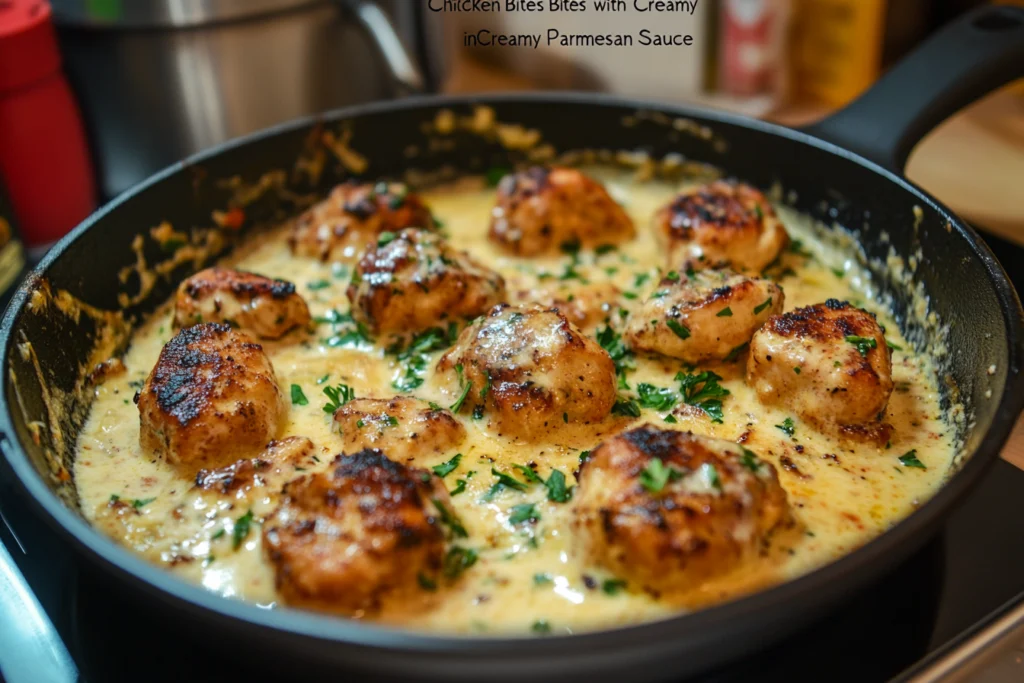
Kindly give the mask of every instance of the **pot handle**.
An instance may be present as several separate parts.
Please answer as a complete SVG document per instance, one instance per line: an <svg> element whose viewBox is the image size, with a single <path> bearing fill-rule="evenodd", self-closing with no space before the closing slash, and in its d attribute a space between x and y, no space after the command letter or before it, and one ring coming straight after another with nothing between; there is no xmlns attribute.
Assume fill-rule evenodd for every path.
<svg viewBox="0 0 1024 683"><path fill-rule="evenodd" d="M425 79L416 61L407 50L389 18L376 3L369 0L342 0L341 5L353 14L366 31L378 50L402 96L422 94L426 91Z"/></svg>
<svg viewBox="0 0 1024 683"><path fill-rule="evenodd" d="M986 6L970 12L944 27L906 58L892 68L871 88L844 108L821 121L804 128L803 131L848 149L897 173L902 173L913 146L936 126L961 108L1011 80L1024 76L1024 7Z"/></svg>

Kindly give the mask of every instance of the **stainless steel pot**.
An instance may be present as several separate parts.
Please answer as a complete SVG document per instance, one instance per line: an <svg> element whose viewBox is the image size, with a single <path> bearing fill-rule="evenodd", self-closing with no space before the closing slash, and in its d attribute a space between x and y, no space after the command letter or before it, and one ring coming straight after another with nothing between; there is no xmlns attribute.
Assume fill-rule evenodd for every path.
<svg viewBox="0 0 1024 683"><path fill-rule="evenodd" d="M52 0L66 70L82 106L96 162L101 192L110 198L167 165L207 147L284 121L348 105L432 89L441 79L445 66L441 52L427 46L439 46L437 14L424 11L423 3L406 0L384 0L376 3L358 0L137 0L101 4L90 0Z"/></svg>

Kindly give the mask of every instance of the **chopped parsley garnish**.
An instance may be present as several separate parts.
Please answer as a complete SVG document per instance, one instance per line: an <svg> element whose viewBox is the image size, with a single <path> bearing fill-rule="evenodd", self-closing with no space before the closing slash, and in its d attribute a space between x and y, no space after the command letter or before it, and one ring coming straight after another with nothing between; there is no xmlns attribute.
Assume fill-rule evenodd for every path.
<svg viewBox="0 0 1024 683"><path fill-rule="evenodd" d="M533 576L533 582L535 586L547 585L553 582L553 578L551 574L545 572L543 573L535 573Z"/></svg>
<svg viewBox="0 0 1024 683"><path fill-rule="evenodd" d="M489 187L496 187L504 176L510 173L510 169L505 167L492 167L486 172L485 177L487 183Z"/></svg>
<svg viewBox="0 0 1024 683"><path fill-rule="evenodd" d="M449 492L449 496L455 496L465 491L467 483L465 479L456 479L456 487Z"/></svg>
<svg viewBox="0 0 1024 683"><path fill-rule="evenodd" d="M461 393L453 404L451 404L450 409L453 413L457 413L461 408L472 387L472 383L465 381L463 373L464 372L462 364L457 364L455 368L461 389Z"/></svg>
<svg viewBox="0 0 1024 683"><path fill-rule="evenodd" d="M545 634L551 632L551 625L546 619L540 619L533 622L531 626L531 631L535 633Z"/></svg>
<svg viewBox="0 0 1024 683"><path fill-rule="evenodd" d="M665 280L666 279L672 282L676 282L680 280L680 276L678 272L674 270L668 272L665 276Z"/></svg>
<svg viewBox="0 0 1024 683"><path fill-rule="evenodd" d="M417 573L417 579L418 583L422 589L431 592L436 591L437 585L435 581L423 573Z"/></svg>
<svg viewBox="0 0 1024 683"><path fill-rule="evenodd" d="M887 340L886 339L886 344L888 348L893 350L900 351L904 348L891 342Z"/></svg>
<svg viewBox="0 0 1024 683"><path fill-rule="evenodd" d="M845 270L841 269L832 269L833 274L838 278L842 279L845 275Z"/></svg>
<svg viewBox="0 0 1024 683"><path fill-rule="evenodd" d="M916 448L899 457L899 461L906 467L912 468L927 469L923 462L919 460L916 453Z"/></svg>
<svg viewBox="0 0 1024 683"><path fill-rule="evenodd" d="M875 338L871 337L866 337L855 335L847 335L845 339L848 343L853 344L861 355L866 357L870 350L877 348L877 342Z"/></svg>
<svg viewBox="0 0 1024 683"><path fill-rule="evenodd" d="M662 411L670 410L678 401L678 393L672 389L659 387L646 383L641 383L637 385L638 400L641 407Z"/></svg>
<svg viewBox="0 0 1024 683"><path fill-rule="evenodd" d="M343 314L334 309L329 309L321 316L317 316L312 319L319 324L323 324L338 325L351 322L353 320L350 314Z"/></svg>
<svg viewBox="0 0 1024 683"><path fill-rule="evenodd" d="M673 319L667 319L666 324L672 332L681 339L685 340L689 338L691 335L689 328Z"/></svg>
<svg viewBox="0 0 1024 683"><path fill-rule="evenodd" d="M488 502L504 489L509 488L519 491L525 491L528 485L519 481L512 476L501 472L492 466L491 472L497 478L497 482L495 482L484 496L482 500Z"/></svg>
<svg viewBox="0 0 1024 683"><path fill-rule="evenodd" d="M377 243L378 246L384 246L395 240L398 235L394 232L389 231L385 231L380 233Z"/></svg>
<svg viewBox="0 0 1024 683"><path fill-rule="evenodd" d="M423 375L429 362L428 353L450 347L457 335L457 327L453 322L446 331L440 328L432 328L415 335L408 346L398 354L397 359L402 372L392 383L393 388L403 392L410 391L422 385L424 380Z"/></svg>
<svg viewBox="0 0 1024 683"><path fill-rule="evenodd" d="M650 273L637 273L635 277L634 284L634 288L638 288L642 286L650 277Z"/></svg>
<svg viewBox="0 0 1024 683"><path fill-rule="evenodd" d="M320 378L315 382L319 385L321 385L325 383L330 378L330 374L326 374Z"/></svg>
<svg viewBox="0 0 1024 683"><path fill-rule="evenodd" d="M611 411L612 414L628 417L638 417L641 415L640 408L636 400L619 397L616 401Z"/></svg>
<svg viewBox="0 0 1024 683"><path fill-rule="evenodd" d="M355 392L351 387L343 383L333 386L328 386L323 389L323 393L328 397L329 401L323 407L323 412L328 413L333 413L345 404L355 398Z"/></svg>
<svg viewBox="0 0 1024 683"><path fill-rule="evenodd" d="M755 473L760 469L760 462L755 454L751 451L740 445L741 453L739 460L742 465L751 471Z"/></svg>
<svg viewBox="0 0 1024 683"><path fill-rule="evenodd" d="M537 510L535 504L531 503L524 503L513 506L510 510L509 522L514 525L528 522L535 523L540 519L540 514Z"/></svg>
<svg viewBox="0 0 1024 683"><path fill-rule="evenodd" d="M237 519L234 523L232 534L232 548L237 551L241 546L244 541L249 535L254 516L251 508L242 516Z"/></svg>
<svg viewBox="0 0 1024 683"><path fill-rule="evenodd" d="M789 436L793 436L795 432L795 425L793 420L791 417L787 417L782 423L774 426Z"/></svg>
<svg viewBox="0 0 1024 683"><path fill-rule="evenodd" d="M598 255L603 255L611 252L617 250L617 246L613 244L601 244L596 247L594 251Z"/></svg>
<svg viewBox="0 0 1024 683"><path fill-rule="evenodd" d="M544 483L547 490L547 496L550 501L562 503L568 502L572 497L573 487L567 487L565 475L558 469L552 471L548 478Z"/></svg>
<svg viewBox="0 0 1024 683"><path fill-rule="evenodd" d="M308 405L308 400L299 384L291 384L290 391L292 404L302 406Z"/></svg>
<svg viewBox="0 0 1024 683"><path fill-rule="evenodd" d="M795 366L793 369L794 373L798 375L801 374L802 371L800 367L799 366Z"/></svg>
<svg viewBox="0 0 1024 683"><path fill-rule="evenodd" d="M617 595L619 592L627 586L627 581L620 579L615 578L604 580L601 585L601 589L606 595L613 596Z"/></svg>
<svg viewBox="0 0 1024 683"><path fill-rule="evenodd" d="M765 300L765 301L754 308L754 315L760 314L764 310L772 305L773 301L772 296Z"/></svg>
<svg viewBox="0 0 1024 683"><path fill-rule="evenodd" d="M596 339L599 344L611 357L615 366L620 388L629 389L626 379L626 373L634 368L633 355L622 339L621 335L616 332L610 326L606 326L596 332Z"/></svg>
<svg viewBox="0 0 1024 683"><path fill-rule="evenodd" d="M361 343L372 343L372 338L368 329L363 323L357 322L354 328L347 329L339 332L326 339L324 343L333 348L342 348L360 344Z"/></svg>
<svg viewBox="0 0 1024 683"><path fill-rule="evenodd" d="M211 540L216 540L222 537L226 534L226 530L223 528L219 528L215 533L211 535Z"/></svg>
<svg viewBox="0 0 1024 683"><path fill-rule="evenodd" d="M438 498L432 498L432 503L438 511L441 523L448 527L451 537L456 538L467 538L468 534L459 517L452 511Z"/></svg>
<svg viewBox="0 0 1024 683"><path fill-rule="evenodd" d="M518 464L514 464L513 467L523 475L527 482L538 483L543 483L544 481L533 469L527 466Z"/></svg>
<svg viewBox="0 0 1024 683"><path fill-rule="evenodd" d="M678 422L677 418L673 415L671 414L667 414L663 419L664 422L673 424L678 423Z"/></svg>
<svg viewBox="0 0 1024 683"><path fill-rule="evenodd" d="M748 345L746 342L733 348L725 358L723 362L731 362L735 361Z"/></svg>
<svg viewBox="0 0 1024 683"><path fill-rule="evenodd" d="M716 317L732 317L733 315L731 308L727 306L718 313L717 312Z"/></svg>
<svg viewBox="0 0 1024 683"><path fill-rule="evenodd" d="M134 509L140 509L151 503L156 500L155 496L150 498L140 499L133 499L131 504Z"/></svg>
<svg viewBox="0 0 1024 683"><path fill-rule="evenodd" d="M653 493L657 493L661 492L670 480L677 480L682 476L680 472L670 466L666 466L660 458L655 457L650 459L645 468L640 472L639 479L642 486L647 490Z"/></svg>
<svg viewBox="0 0 1024 683"><path fill-rule="evenodd" d="M706 462L701 465L700 472L702 477L708 488L719 491L721 490L721 482L719 474L716 467L712 463Z"/></svg>
<svg viewBox="0 0 1024 683"><path fill-rule="evenodd" d="M441 464L431 468L434 474L442 478L449 474L457 468L462 458L462 454L458 453L449 460Z"/></svg>
<svg viewBox="0 0 1024 683"><path fill-rule="evenodd" d="M311 290L315 291L329 287L331 283L325 279L320 279L307 283L307 287Z"/></svg>
<svg viewBox="0 0 1024 683"><path fill-rule="evenodd" d="M458 577L477 562L478 558L477 552L471 549L453 545L448 551L443 559L442 566L442 572L445 577L450 579L454 579Z"/></svg>
<svg viewBox="0 0 1024 683"><path fill-rule="evenodd" d="M686 404L698 407L712 418L712 422L719 423L723 422L722 399L730 394L729 390L721 386L719 382L722 378L714 372L706 371L697 374L677 373L675 379L680 382L680 391Z"/></svg>

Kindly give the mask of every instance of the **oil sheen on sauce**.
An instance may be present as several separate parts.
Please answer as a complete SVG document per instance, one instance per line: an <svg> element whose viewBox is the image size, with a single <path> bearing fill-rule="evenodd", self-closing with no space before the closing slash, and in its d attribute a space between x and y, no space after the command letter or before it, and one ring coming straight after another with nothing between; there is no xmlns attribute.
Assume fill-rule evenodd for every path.
<svg viewBox="0 0 1024 683"><path fill-rule="evenodd" d="M782 409L761 405L743 379L744 361L706 364L699 369L714 370L731 393L723 402L724 422L716 424L700 411L676 411L676 424L664 423L665 414L647 409L637 421L611 417L602 424L560 432L557 442L522 445L488 433L485 420L459 415L468 432L459 466L443 479L450 490L465 488L451 499L470 535L463 544L477 551L480 559L453 586L442 588L429 607L396 607L381 615L358 615L420 630L471 633L565 633L649 620L731 598L805 573L855 549L910 513L942 485L954 454L952 431L940 412L937 371L928 355L913 353L887 310L870 297L871 287L850 255L819 241L809 220L781 205L777 210L796 242L773 270L785 292L787 310L837 297L876 312L892 344L894 389L885 417L895 428L887 447L843 443L827 438ZM398 393L390 383L406 370L393 356L367 343L334 346L344 328L327 322L329 311L347 312L348 267L292 257L282 229L254 238L231 255L225 264L294 282L320 321L312 332L294 331L278 342L264 342L286 398L296 384L309 402L292 406L281 436L302 435L314 441L316 456L269 476L268 486L238 496L202 491L168 465L139 449L139 414L132 400L172 333L170 306L164 306L139 328L123 360L128 371L101 384L79 444L74 476L86 517L121 543L173 572L216 593L278 607L273 574L262 553L259 521L276 507L281 482L326 467L340 450L340 436L332 432L323 387L345 382L361 397L387 398ZM512 474L514 464L537 463L542 478L557 467L571 483L582 451L593 448L605 435L646 422L733 440L748 432L746 446L775 466L801 528L788 537L776 539L768 556L694 588L683 604L665 604L641 592L618 588L613 576L577 561L571 535L571 503L548 502L543 486L532 485L524 492L505 490L489 501L482 500L495 481L491 467ZM654 289L663 259L649 226L653 214L679 186L659 181L638 183L622 171L595 171L631 215L638 229L638 238L608 253L582 252L569 272L571 256L525 260L502 255L489 244L486 233L495 191L470 178L423 194L452 243L503 274L510 293L539 289L563 298L588 282L610 282L642 299ZM679 388L673 379L682 363L638 357L629 381ZM448 406L459 389L434 380L433 365L442 352L435 352L426 368L423 384L408 393ZM536 524L510 524L511 507L533 502L541 517ZM898 457L913 450L924 467L907 467ZM453 451L416 464L422 468L437 465L455 456Z"/></svg>

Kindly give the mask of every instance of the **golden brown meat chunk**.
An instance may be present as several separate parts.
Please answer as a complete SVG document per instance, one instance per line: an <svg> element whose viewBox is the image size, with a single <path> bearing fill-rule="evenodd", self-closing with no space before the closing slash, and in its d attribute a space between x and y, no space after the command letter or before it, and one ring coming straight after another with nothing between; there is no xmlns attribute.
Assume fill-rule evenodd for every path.
<svg viewBox="0 0 1024 683"><path fill-rule="evenodd" d="M203 469L196 473L195 482L197 488L207 491L244 498L254 489L279 489L288 480L294 476L296 467L307 467L313 464L312 457L315 453L314 445L308 438L300 436L292 436L277 440L271 441L259 455L253 458L240 459L229 465L214 469Z"/></svg>
<svg viewBox="0 0 1024 683"><path fill-rule="evenodd" d="M741 446L728 441L647 425L624 432L600 444L581 466L578 491L574 499L574 524L580 549L589 560L627 581L627 586L655 594L681 594L698 587L702 581L731 571L744 561L756 556L774 530L792 523L786 495L779 482L774 468Z"/></svg>
<svg viewBox="0 0 1024 683"><path fill-rule="evenodd" d="M853 427L851 437L859 429L870 431L871 425L879 425L893 387L890 352L881 328L872 314L840 301L830 299L824 303L797 309L771 318L752 338L747 366L747 383L755 389L763 403L784 405L813 424L821 426L835 424Z"/></svg>
<svg viewBox="0 0 1024 683"><path fill-rule="evenodd" d="M376 335L399 337L410 335L434 327L443 327L450 321L477 317L505 299L505 281L499 274L482 266L466 253L452 248L438 235L420 229L408 229L397 233L384 233L376 245L368 248L359 262L347 292L353 317L366 325Z"/></svg>
<svg viewBox="0 0 1024 683"><path fill-rule="evenodd" d="M519 308L502 304L493 308L490 313L463 330L455 344L439 361L437 369L446 374L457 400L453 411L480 412L489 416L491 426L507 437L530 441L548 438L552 430L568 423L590 423L599 421L608 415L616 399L615 364L604 350L556 311L537 308Z"/></svg>
<svg viewBox="0 0 1024 683"><path fill-rule="evenodd" d="M446 409L434 408L426 401L407 396L397 396L390 399L361 398L349 401L335 411L334 420L343 440L343 452L352 453L369 448L384 450L394 461L412 463L428 455L447 453L457 447L466 437L465 428Z"/></svg>
<svg viewBox="0 0 1024 683"><path fill-rule="evenodd" d="M625 335L633 349L652 352L694 363L714 359L725 359L750 340L756 330L772 315L783 311L784 295L780 286L769 280L745 276L728 269L691 271L687 273L670 272L646 301L632 313Z"/></svg>
<svg viewBox="0 0 1024 683"><path fill-rule="evenodd" d="M519 256L557 254L564 245L576 245L586 248L618 243L634 238L635 229L628 215L611 197L601 184L577 170L563 167L538 167L505 176L499 183L497 204L492 213L489 238L504 250Z"/></svg>
<svg viewBox="0 0 1024 683"><path fill-rule="evenodd" d="M327 199L312 207L297 218L288 240L295 255L318 258L324 261L352 262L359 258L365 248L376 242L382 232L396 232L406 227L434 228L434 220L429 210L418 196L401 183L360 184L353 180L336 186Z"/></svg>
<svg viewBox="0 0 1024 683"><path fill-rule="evenodd" d="M389 459L380 450L365 450L349 455L338 455L327 472L299 477L284 486L282 503L263 524L263 547L275 571L277 589L287 604L347 614L375 612L390 601L412 603L424 596L423 584L434 585L441 573L446 547L442 508L451 514L451 502L440 480L424 470L408 468Z"/></svg>
<svg viewBox="0 0 1024 683"><path fill-rule="evenodd" d="M588 332L611 318L624 303L621 290L613 284L606 281L575 286L570 293L556 293L544 288L527 289L517 292L515 297L518 302L556 309L572 323L581 329Z"/></svg>
<svg viewBox="0 0 1024 683"><path fill-rule="evenodd" d="M221 466L260 451L275 437L287 408L269 359L261 346L247 335L221 323L203 323L180 330L164 347L156 364L136 398L141 422L140 442L144 449L187 469Z"/></svg>
<svg viewBox="0 0 1024 683"><path fill-rule="evenodd" d="M269 278L252 273L217 267L213 267L196 273L182 282L177 291L174 322L177 327L185 327L202 322L217 322L226 323L262 338L277 340L293 328L306 326L311 318L306 302L296 291L293 283Z"/></svg>
<svg viewBox="0 0 1024 683"><path fill-rule="evenodd" d="M695 267L729 265L738 270L761 271L776 258L788 242L788 234L767 198L758 190L744 183L717 181L708 184L689 188L681 192L655 215L654 223L657 233L667 248L668 268L681 268L688 262Z"/></svg>

